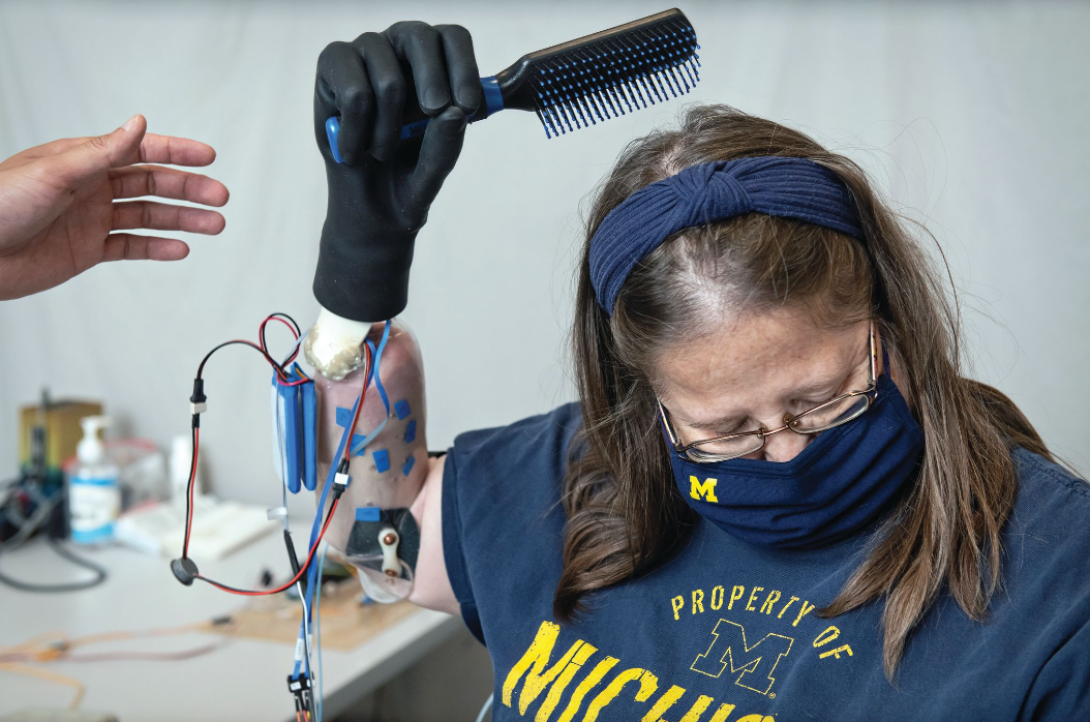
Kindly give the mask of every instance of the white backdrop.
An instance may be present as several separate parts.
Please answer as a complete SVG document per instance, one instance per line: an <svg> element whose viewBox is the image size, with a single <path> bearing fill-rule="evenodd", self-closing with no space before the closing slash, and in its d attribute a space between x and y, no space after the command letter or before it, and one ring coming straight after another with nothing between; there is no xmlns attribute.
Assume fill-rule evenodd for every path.
<svg viewBox="0 0 1090 722"><path fill-rule="evenodd" d="M482 73L493 74L527 52L665 9L664 3L372 2L0 2L0 158L55 137L104 133L141 111L154 131L197 138L215 145L220 155L210 172L232 189L225 232L217 238L190 237L192 256L178 264L117 264L96 268L55 291L0 306L0 477L15 471L16 406L33 401L44 384L57 396L99 397L127 431L163 442L188 428L187 398L197 360L219 340L252 334L269 311L287 310L309 325L317 311L310 289L324 207L325 180L312 135L311 96L315 61L324 44L408 18L463 24L473 32ZM1011 394L1053 446L1085 473L1090 469L1090 383L1087 379L1090 250L1085 239L1090 223L1090 53L1085 49L1090 7L1074 3L745 3L693 0L683 5L703 44L703 80L691 100L725 102L804 130L861 162L904 210L927 222L947 254L963 296L971 373ZM676 101L549 142L533 116L507 112L469 129L464 153L419 238L406 319L423 346L428 374L431 447L444 447L459 430L509 422L572 398L566 343L574 263L581 239L579 205L628 140L674 118ZM218 355L207 372L210 405L203 437L212 486L221 494L264 504L271 494L266 368L250 353Z"/></svg>

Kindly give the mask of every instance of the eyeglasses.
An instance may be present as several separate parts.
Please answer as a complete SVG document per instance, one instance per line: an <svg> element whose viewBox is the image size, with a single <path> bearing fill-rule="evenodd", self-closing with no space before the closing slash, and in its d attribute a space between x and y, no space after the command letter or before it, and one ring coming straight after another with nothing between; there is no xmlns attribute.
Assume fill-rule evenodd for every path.
<svg viewBox="0 0 1090 722"><path fill-rule="evenodd" d="M785 415L782 426L771 430L764 427L749 431L733 433L683 445L670 422L666 410L661 401L657 401L660 418L671 444L678 453L684 453L689 460L699 463L707 463L732 459L752 454L760 450L769 436L786 430L805 435L813 435L856 419L866 412L876 399L877 353L874 323L872 319L869 331L869 381L866 389L847 392L804 412L794 415Z"/></svg>

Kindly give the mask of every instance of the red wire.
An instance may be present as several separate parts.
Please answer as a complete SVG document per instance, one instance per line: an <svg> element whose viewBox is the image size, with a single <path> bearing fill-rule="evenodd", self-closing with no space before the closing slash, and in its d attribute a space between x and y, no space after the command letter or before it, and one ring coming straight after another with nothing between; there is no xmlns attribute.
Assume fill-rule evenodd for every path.
<svg viewBox="0 0 1090 722"><path fill-rule="evenodd" d="M263 331L267 323L271 320L279 321L280 322L289 328L295 339L298 339L299 334L296 331L294 327L286 320L278 316L268 316L262 323L259 330L259 333Z"/></svg>
<svg viewBox="0 0 1090 722"><path fill-rule="evenodd" d="M283 318L279 316L269 316L264 319L259 328L259 337L262 341L262 349L268 354L267 348L264 343L264 333L267 323L271 320L278 321L287 326L292 334L294 339L298 340L299 336L293 325ZM297 347L292 354L285 362L285 367L297 358L299 349Z"/></svg>
<svg viewBox="0 0 1090 722"><path fill-rule="evenodd" d="M283 591L294 585L306 571L325 534L339 504L339 499L335 499L325 522L317 539L308 554L298 573L287 582L279 587L269 590L240 590L221 584L201 575L195 575L195 578L200 579L224 591L242 596L259 596L275 594Z"/></svg>
<svg viewBox="0 0 1090 722"><path fill-rule="evenodd" d="M194 428L194 441L188 492L189 499L188 514L183 552L183 559L188 557L188 546L191 534L192 521L195 514L194 503L194 495L195 479L197 468L199 441L199 427Z"/></svg>
<svg viewBox="0 0 1090 722"><path fill-rule="evenodd" d="M304 377L294 382L281 382L279 385L284 387L297 386L312 382L314 379Z"/></svg>
<svg viewBox="0 0 1090 722"><path fill-rule="evenodd" d="M295 339L299 340L299 334L291 323L279 316L268 316L262 322L259 328L259 343L238 339L219 345L203 359L198 369L197 378L201 380L205 364L212 353L230 343L237 343L249 346L259 351L274 369L283 386L296 386L314 381L306 377L291 382L286 381L286 367L294 361L299 352L298 346L282 367L277 363L268 352L264 339L265 328L270 320L275 320L287 326ZM254 596L275 594L285 590L297 582L308 567L328 527L339 500L334 500L327 518L315 543L300 570L291 580L277 589L256 591L240 590L229 587L197 574L195 578L201 579L225 591L239 595ZM195 427L193 437L193 450L188 488L188 507L182 559L188 558L188 547L191 536L193 519L195 515L194 500L196 471L199 454L199 427ZM358 420L366 391L366 372L364 385L353 422L353 430ZM367 355L367 368L371 367L371 350L366 347ZM350 442L346 447L346 459L350 448Z"/></svg>

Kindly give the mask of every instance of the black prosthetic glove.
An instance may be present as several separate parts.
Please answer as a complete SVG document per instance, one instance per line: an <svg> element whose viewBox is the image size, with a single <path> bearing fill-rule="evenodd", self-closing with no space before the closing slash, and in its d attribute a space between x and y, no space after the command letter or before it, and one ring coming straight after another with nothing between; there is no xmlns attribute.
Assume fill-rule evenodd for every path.
<svg viewBox="0 0 1090 722"><path fill-rule="evenodd" d="M381 33L365 33L351 43L335 42L326 47L319 58L314 99L315 134L327 168L328 202L313 290L319 303L334 314L356 321L377 322L391 319L405 309L415 237L427 219L428 209L460 155L467 118L482 101L482 90L469 33L461 26L400 22ZM399 140L406 103L415 104L432 119L421 139ZM327 139L325 123L330 116L340 116L338 147L343 163L336 162Z"/></svg>

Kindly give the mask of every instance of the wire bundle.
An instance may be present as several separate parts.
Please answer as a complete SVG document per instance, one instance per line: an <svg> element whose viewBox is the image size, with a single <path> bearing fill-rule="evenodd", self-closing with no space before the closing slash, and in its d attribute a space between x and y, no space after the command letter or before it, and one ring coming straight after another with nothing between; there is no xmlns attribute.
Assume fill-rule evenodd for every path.
<svg viewBox="0 0 1090 722"><path fill-rule="evenodd" d="M385 426L390 413L390 406L387 394L380 377L382 355L388 341L392 322L386 323L378 345L367 339L365 345L367 363L364 384L353 412L353 422L346 427L333 458L341 460L335 470L332 465L318 504L319 511L324 508L330 489L334 489L334 504L343 488L333 483L337 474L348 474L350 456L361 454L368 443L376 437ZM305 587L306 592L303 598L304 611L300 626L297 646L303 653L297 656L290 680L304 678L309 680L315 678L310 664L309 643L311 627L319 629L318 644L319 667L318 682L321 683L320 619L315 621L320 602L321 565L311 567ZM354 432L367 391L373 381L384 405L385 413L382 422L354 447L350 447L350 441ZM317 699L316 722L321 722L321 704L322 696L319 692ZM320 543L321 536L314 542L317 520L316 516L311 535L312 543Z"/></svg>
<svg viewBox="0 0 1090 722"><path fill-rule="evenodd" d="M292 386L313 382L295 362L305 335L295 321L285 313L274 313L265 318L260 325L257 342L235 339L219 344L207 353L198 366L191 397L193 450L186 492L186 517L182 556L172 567L180 580L187 584L198 579L229 593L250 597L277 594L295 586L299 588L303 611L292 674L288 678L289 689L295 697L296 714L299 722L321 721L321 694L317 694L317 704L310 688L315 676L310 664L311 630L319 606L322 563L314 564L315 557L350 479L348 473L351 454L358 455L382 430L390 413L389 400L379 376L381 356L389 338L392 322L386 322L378 347L368 338L365 345L366 361L363 384L352 411L352 422L346 426L333 457L338 463L331 465L317 505L318 510L312 524L307 555L302 564L298 563L286 521L284 533L293 576L275 588L254 590L232 587L200 574L188 555L194 512L195 477L199 458L200 416L206 409L206 398L203 387L205 367L212 355L221 349L233 345L243 345L258 351L273 369L279 385ZM379 425L353 448L350 443L373 379L387 413ZM282 362L277 362L268 350L265 331L270 321L277 321L289 328L296 342ZM332 490L332 500L328 512L322 517ZM319 630L319 663L320 667L320 634Z"/></svg>

